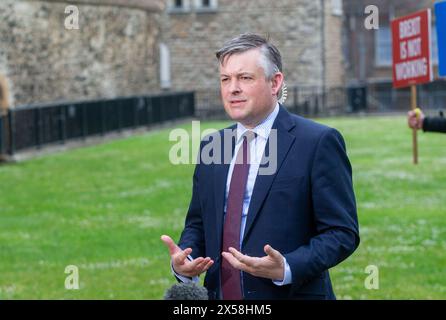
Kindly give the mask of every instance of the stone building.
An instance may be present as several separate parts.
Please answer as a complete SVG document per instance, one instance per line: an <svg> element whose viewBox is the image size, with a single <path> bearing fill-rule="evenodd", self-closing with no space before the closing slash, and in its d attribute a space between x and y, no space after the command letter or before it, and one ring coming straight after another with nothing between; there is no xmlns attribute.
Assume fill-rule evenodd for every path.
<svg viewBox="0 0 446 320"><path fill-rule="evenodd" d="M342 0L332 0L169 0L1 0L0 5L0 73L6 76L10 90L11 105L18 105L66 100L79 100L134 95L153 92L195 90L199 96L200 92L212 92L217 99L219 85L218 68L214 53L225 41L241 33L253 32L269 36L282 52L285 78L289 87L298 86L302 88L310 86L321 90L344 85L345 80L342 50ZM65 12L69 3L79 9L79 29L66 29L65 22L74 12Z"/></svg>
<svg viewBox="0 0 446 320"><path fill-rule="evenodd" d="M214 52L227 40L241 33L252 32L269 36L282 53L284 71L286 83L290 86L326 88L341 86L344 84L344 63L342 53L342 1L328 0L279 0L275 1L259 0L166 0L166 9L163 13L160 41L161 49L161 76L163 88L171 90L195 90L207 93L216 91L219 85L218 68Z"/></svg>
<svg viewBox="0 0 446 320"><path fill-rule="evenodd" d="M63 1L1 0L0 5L0 73L6 77L10 92L10 105L19 105L60 101L73 101L141 94L158 90L157 39L159 35L158 17L163 8L163 2L143 0L103 0ZM69 10L68 4L75 5L78 10L78 29L66 29L73 26L75 12Z"/></svg>

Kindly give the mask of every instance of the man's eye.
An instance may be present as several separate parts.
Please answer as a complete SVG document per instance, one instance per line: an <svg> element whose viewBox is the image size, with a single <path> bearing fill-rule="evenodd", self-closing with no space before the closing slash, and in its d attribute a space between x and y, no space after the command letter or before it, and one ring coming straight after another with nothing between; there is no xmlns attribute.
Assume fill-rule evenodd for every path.
<svg viewBox="0 0 446 320"><path fill-rule="evenodd" d="M223 78L222 77L221 82L226 82L229 80L227 78Z"/></svg>
<svg viewBox="0 0 446 320"><path fill-rule="evenodd" d="M252 78L248 76L244 76L240 79L245 80L251 80Z"/></svg>

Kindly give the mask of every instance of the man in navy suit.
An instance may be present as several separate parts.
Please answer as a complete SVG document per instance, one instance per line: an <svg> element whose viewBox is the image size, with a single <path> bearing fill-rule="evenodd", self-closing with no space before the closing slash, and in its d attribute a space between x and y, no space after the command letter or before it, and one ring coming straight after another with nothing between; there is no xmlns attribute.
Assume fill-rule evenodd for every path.
<svg viewBox="0 0 446 320"><path fill-rule="evenodd" d="M167 234L160 237L170 251L172 271L180 282L197 281L200 274L206 272L204 284L211 299L335 299L328 270L350 256L360 243L355 199L352 183L352 173L343 138L336 130L289 113L277 101L283 82L281 55L276 47L260 36L253 34L244 34L227 42L217 53L220 69L221 94L225 110L237 124L203 139L200 149L199 162L196 166L193 178L193 192L183 231L178 246Z"/></svg>

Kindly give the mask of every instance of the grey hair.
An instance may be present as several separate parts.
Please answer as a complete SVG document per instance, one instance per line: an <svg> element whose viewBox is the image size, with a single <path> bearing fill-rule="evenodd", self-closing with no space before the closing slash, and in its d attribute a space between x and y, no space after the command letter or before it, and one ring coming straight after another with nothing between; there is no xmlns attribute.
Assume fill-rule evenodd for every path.
<svg viewBox="0 0 446 320"><path fill-rule="evenodd" d="M249 50L259 48L261 53L260 66L264 69L265 75L268 80L272 79L273 75L278 72L282 72L282 62L281 55L278 49L266 39L256 34L250 33L244 33L226 42L221 49L216 52L216 56L222 66L225 60L234 54L245 52Z"/></svg>

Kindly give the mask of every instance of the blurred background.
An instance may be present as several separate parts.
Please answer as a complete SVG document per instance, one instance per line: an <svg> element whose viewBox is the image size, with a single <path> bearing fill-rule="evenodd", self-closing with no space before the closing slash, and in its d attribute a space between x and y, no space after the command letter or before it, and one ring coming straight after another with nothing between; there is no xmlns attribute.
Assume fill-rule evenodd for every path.
<svg viewBox="0 0 446 320"><path fill-rule="evenodd" d="M358 0L164 0L85 0L67 1L1 0L0 5L0 158L4 161L0 166L0 299L161 299L165 290L175 282L170 273L168 252L159 239L161 234L168 234L178 240L191 195L193 165L174 165L169 162L169 132L176 127L191 131L191 119L201 120L201 130L209 128L220 129L230 124L220 101L218 67L214 52L227 40L246 31L268 36L281 52L288 91L285 107L290 111L337 128L345 137L352 166L362 241L354 256L332 269L334 289L340 299L446 299L446 293L446 197L445 193L446 135L419 133L419 166L412 165L412 142L405 116L410 107L410 88L392 89L392 44L390 20L427 8L432 8L432 53L434 81L418 86L418 104L426 114L434 115L446 107L446 79L438 77L438 56L434 6L435 1L419 0L368 1ZM371 3L378 8L379 28L365 28L366 8ZM78 289L66 285L67 277L74 275L64 270L69 264L77 267ZM366 285L371 275L368 266L376 266L379 274L372 287Z"/></svg>

